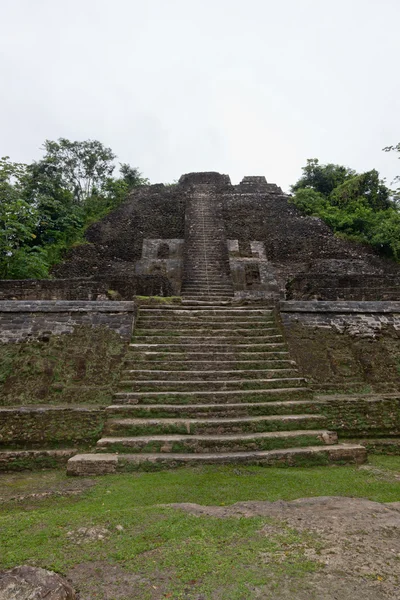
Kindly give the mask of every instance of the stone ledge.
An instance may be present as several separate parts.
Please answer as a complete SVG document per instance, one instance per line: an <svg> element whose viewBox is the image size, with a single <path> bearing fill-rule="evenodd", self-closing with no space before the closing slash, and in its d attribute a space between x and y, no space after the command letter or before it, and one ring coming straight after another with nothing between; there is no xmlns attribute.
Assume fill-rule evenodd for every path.
<svg viewBox="0 0 400 600"><path fill-rule="evenodd" d="M400 302L394 301L280 301L280 312L324 313L386 313L400 313Z"/></svg>
<svg viewBox="0 0 400 600"><path fill-rule="evenodd" d="M184 466L190 466L202 464L241 464L278 467L323 465L332 464L363 464L367 458L366 448L358 444L340 444L336 445L303 447L264 451L258 451L223 453L176 454L172 453L148 454L127 454L119 455L115 453L103 454L84 454L76 455L67 462L67 475L82 476L99 475L126 471L168 469Z"/></svg>
<svg viewBox="0 0 400 600"><path fill-rule="evenodd" d="M45 300L31 301L8 300L6 301L0 301L0 312L9 312L36 313L40 312L47 313L74 312L103 312L107 313L130 312L135 312L136 308L136 303L132 301L65 301L61 300L49 301Z"/></svg>
<svg viewBox="0 0 400 600"><path fill-rule="evenodd" d="M54 468L64 464L77 453L77 449L73 448L72 449L52 450L4 450L0 451L0 472L18 471L48 468Z"/></svg>
<svg viewBox="0 0 400 600"><path fill-rule="evenodd" d="M79 454L69 459L67 465L67 475L81 476L90 475L99 475L111 473L115 473L118 465L118 454Z"/></svg>

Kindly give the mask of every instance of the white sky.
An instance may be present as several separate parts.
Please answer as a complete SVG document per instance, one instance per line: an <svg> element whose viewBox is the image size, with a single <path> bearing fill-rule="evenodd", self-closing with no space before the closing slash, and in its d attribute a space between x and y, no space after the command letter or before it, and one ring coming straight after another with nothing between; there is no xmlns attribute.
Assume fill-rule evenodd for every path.
<svg viewBox="0 0 400 600"><path fill-rule="evenodd" d="M15 161L28 162L41 156L40 147L44 140L66 137L72 140L97 139L113 149L120 161L135 165L153 182L172 182L185 172L211 170L229 174L235 184L245 175L263 175L286 190L300 175L307 158L318 157L321 162L336 162L363 171L376 167L389 182L400 172L400 163L395 156L381 152L382 147L400 142L400 33L400 0L175 0L0 0L0 156L9 155Z"/></svg>

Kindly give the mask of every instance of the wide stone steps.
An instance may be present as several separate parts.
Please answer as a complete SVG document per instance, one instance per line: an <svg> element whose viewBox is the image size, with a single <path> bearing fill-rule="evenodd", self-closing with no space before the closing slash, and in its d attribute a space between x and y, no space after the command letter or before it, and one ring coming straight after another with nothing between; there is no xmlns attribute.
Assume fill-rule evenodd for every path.
<svg viewBox="0 0 400 600"><path fill-rule="evenodd" d="M298 371L292 367L287 369L272 369L222 370L179 370L159 370L149 369L151 370L126 369L122 371L123 382L129 378L133 378L137 381L147 381L151 380L164 381L184 381L188 380L204 382L209 381L216 381L258 379L268 380L276 378L284 379L288 377L292 378L298 376Z"/></svg>
<svg viewBox="0 0 400 600"><path fill-rule="evenodd" d="M125 365L130 372L139 374L142 370L149 371L167 371L171 372L178 371L187 371L194 372L197 368L197 371L209 371L214 369L216 371L227 371L235 369L241 371L245 371L249 369L262 371L266 370L285 369L289 369L295 367L295 362L291 360L281 360L277 359L254 361L246 360L240 361L235 359L229 360L218 360L213 361L199 360L168 360L169 356L165 356L163 360L138 360L137 357L125 360Z"/></svg>
<svg viewBox="0 0 400 600"><path fill-rule="evenodd" d="M141 381L137 380L121 380L119 386L121 390L144 392L149 391L209 391L213 390L217 391L234 390L238 391L259 389L264 390L275 388L290 388L305 385L305 380L300 377L277 378L259 379L235 379L229 380L225 379L195 380L170 380L166 381L150 380Z"/></svg>
<svg viewBox="0 0 400 600"><path fill-rule="evenodd" d="M221 299L219 298L210 298L206 300L195 300L191 298L186 298L182 296L182 301L181 306L186 306L191 308L194 307L204 307L202 308L208 307L213 308L217 306L223 307L226 306L230 306L232 302L232 298Z"/></svg>
<svg viewBox="0 0 400 600"><path fill-rule="evenodd" d="M97 443L96 447L98 451L131 452L187 452L191 453L202 452L230 452L256 450L269 450L288 447L312 446L337 444L337 433L322 429L320 430L299 430L227 435L182 435L178 434L137 436L127 437L113 436L101 438Z"/></svg>
<svg viewBox="0 0 400 600"><path fill-rule="evenodd" d="M163 435L175 434L188 435L216 435L240 433L256 433L323 428L326 424L326 418L320 415L311 415L281 415L221 418L217 417L195 418L117 418L109 419L104 430L104 436L124 436Z"/></svg>
<svg viewBox="0 0 400 600"><path fill-rule="evenodd" d="M196 336L196 330L209 334L209 332L237 332L241 334L243 331L246 336L246 332L263 331L269 334L280 334L280 331L272 321L262 320L242 321L238 320L231 322L219 320L212 321L208 323L203 320L195 319L185 323L178 320L172 326L170 321L150 320L140 323L141 332L149 331L152 336L155 332L159 332L161 336L167 334L171 335L171 331L175 335L183 334Z"/></svg>
<svg viewBox="0 0 400 600"><path fill-rule="evenodd" d="M172 315L171 314L141 316L140 321L140 325L146 329L149 325L158 325L158 327L170 327L172 330L183 325L186 326L199 325L202 327L212 328L213 325L222 326L226 323L226 326L245 325L249 327L260 324L268 325L272 324L276 326L275 322L270 314L263 316L264 315L244 316L239 314L228 316L215 314L211 315L189 315L183 311Z"/></svg>
<svg viewBox="0 0 400 600"><path fill-rule="evenodd" d="M244 327L226 328L226 326L214 328L193 328L189 327L172 330L164 328L156 328L138 329L135 335L135 339L152 336L159 337L161 336L171 338L189 338L195 342L200 338L207 338L234 337L247 338L269 337L283 339L282 336L278 331L275 326L264 326L260 327Z"/></svg>
<svg viewBox="0 0 400 600"><path fill-rule="evenodd" d="M125 362L128 365L132 360L139 366L145 362L157 363L158 362L174 364L176 363L185 364L187 362L206 363L211 360L215 368L215 363L230 362L236 361L241 362L245 361L252 363L255 361L274 361L288 358L290 354L286 351L250 352L242 352L240 351L233 353L231 348L227 348L225 352L221 351L212 353L212 357L210 357L210 353L203 348L201 352L178 352L170 351L168 352L158 351L158 345L153 349L143 351L139 348L129 348ZM268 363L265 367L268 368Z"/></svg>
<svg viewBox="0 0 400 600"><path fill-rule="evenodd" d="M178 334L169 336L167 332L163 335L137 335L137 343L146 344L156 344L189 346L194 347L207 345L211 346L222 345L226 346L232 344L237 348L247 344L247 346L265 346L270 343L283 343L281 334L270 335L266 335L263 331L264 335L242 335L238 334L234 335L220 335L216 336L208 335L198 336L182 335Z"/></svg>
<svg viewBox="0 0 400 600"><path fill-rule="evenodd" d="M272 342L266 343L262 341L256 344L232 344L232 339L225 343L213 343L207 342L201 343L183 343L179 340L175 339L175 343L164 343L158 343L144 342L131 344L129 348L129 352L133 352L137 351L146 352L156 351L161 353L174 352L190 354L201 352L210 358L215 356L218 353L232 353L232 351L239 355L243 355L243 353L254 355L262 353L269 353L270 355L277 351L284 350L286 347L284 342ZM208 351L204 352L207 347Z"/></svg>
<svg viewBox="0 0 400 600"><path fill-rule="evenodd" d="M197 303L204 302L208 302L220 301L222 302L231 300L231 296L227 295L224 296L209 294L203 296L197 295L196 296L192 295L186 295L184 291L182 293L182 302L188 301L193 302L191 301L196 301Z"/></svg>
<svg viewBox="0 0 400 600"><path fill-rule="evenodd" d="M232 285L226 284L222 282L217 283L213 281L211 281L207 278L203 281L207 284L208 288L217 291L232 291L233 287ZM200 293L204 289L197 279L196 283L185 283L183 284L186 290L195 291L200 291Z"/></svg>
<svg viewBox="0 0 400 600"><path fill-rule="evenodd" d="M246 335L246 332L254 333L256 331L264 331L267 333L280 333L276 326L272 321L261 320L245 321L235 321L231 322L223 321L216 321L206 322L202 320L195 320L188 322L177 322L173 325L170 321L163 321L151 320L142 321L141 319L139 333L141 335L148 331L151 335L158 331L162 336L166 333L197 335L213 333L220 331L233 334L236 332Z"/></svg>
<svg viewBox="0 0 400 600"><path fill-rule="evenodd" d="M238 316L242 318L265 316L273 316L273 310L268 308L251 308L244 306L240 306L232 307L232 302L229 307L213 306L202 308L188 307L187 305L177 304L165 305L162 309L155 307L151 309L145 308L140 308L140 319L147 316L170 319L175 319L175 317L192 318L197 317L212 318L217 317L222 318L234 316Z"/></svg>
<svg viewBox="0 0 400 600"><path fill-rule="evenodd" d="M106 412L110 417L119 418L200 418L207 419L217 417L243 417L252 416L287 415L316 414L324 404L324 402L313 400L287 400L285 401L277 401L257 403L248 403L204 404L184 404L180 405L174 404L118 404L107 407Z"/></svg>
<svg viewBox="0 0 400 600"><path fill-rule="evenodd" d="M272 388L268 389L222 390L190 391L170 391L118 392L114 393L114 399L117 403L138 404L199 404L210 403L214 404L237 403L254 403L290 400L311 399L313 394L308 387L302 387Z"/></svg>
<svg viewBox="0 0 400 600"><path fill-rule="evenodd" d="M366 447L354 444L341 444L339 445L313 446L294 448L277 449L265 451L231 452L183 453L171 453L111 454L107 453L95 454L84 454L76 455L68 461L67 470L67 475L95 475L103 473L130 472L143 469L147 471L166 468L187 467L201 465L224 465L228 464L262 466L279 466L283 467L311 465L348 464L363 464L366 459Z"/></svg>

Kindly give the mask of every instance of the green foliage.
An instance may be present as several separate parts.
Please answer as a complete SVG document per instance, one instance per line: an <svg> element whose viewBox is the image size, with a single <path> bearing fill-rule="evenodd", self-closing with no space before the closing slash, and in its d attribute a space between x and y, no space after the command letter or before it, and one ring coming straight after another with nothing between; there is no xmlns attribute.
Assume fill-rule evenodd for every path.
<svg viewBox="0 0 400 600"><path fill-rule="evenodd" d="M28 165L10 162L9 157L0 158L0 278L44 278L49 277L51 267L62 259L65 250L75 243L82 241L85 229L94 222L102 218L124 201L132 188L141 185L147 184L148 180L142 177L138 169L126 164L120 164L120 177L113 178L115 156L111 149L104 147L98 140L70 141L61 137L58 141L45 140L43 158Z"/></svg>
<svg viewBox="0 0 400 600"><path fill-rule="evenodd" d="M400 261L400 214L395 192L389 189L379 177L379 173L375 169L361 174L342 166L332 164L320 165L317 159L309 159L303 170L303 175L292 187L293 196L291 201L305 214L322 218L335 232L355 241L370 244L379 252Z"/></svg>
<svg viewBox="0 0 400 600"><path fill-rule="evenodd" d="M314 158L315 159L308 159L307 164L303 169L303 175L296 184L292 187L292 191L296 192L298 189L307 188L311 188L325 196L328 196L337 187L356 174L355 171L339 165L332 164L320 165L318 159Z"/></svg>

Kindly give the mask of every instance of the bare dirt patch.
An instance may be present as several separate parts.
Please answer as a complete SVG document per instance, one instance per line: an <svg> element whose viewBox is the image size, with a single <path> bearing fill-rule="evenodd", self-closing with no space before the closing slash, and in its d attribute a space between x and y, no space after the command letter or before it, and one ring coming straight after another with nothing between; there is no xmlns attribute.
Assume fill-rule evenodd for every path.
<svg viewBox="0 0 400 600"><path fill-rule="evenodd" d="M58 470L46 471L42 471L36 472L1 474L0 478L1 482L0 500L0 504L11 501L16 501L21 502L27 500L35 500L55 496L61 496L78 495L96 484L95 480L89 478L75 479L67 478L64 472Z"/></svg>
<svg viewBox="0 0 400 600"><path fill-rule="evenodd" d="M305 575L301 578L284 579L277 590L253 589L254 596L265 599L283 600L294 598L298 600L352 600L360 598L364 600L399 600L400 593L400 503L382 504L363 499L336 497L317 497L285 502L241 502L228 507L208 506L193 504L173 504L174 507L199 516L210 516L219 518L236 517L268 517L272 519L261 531L267 536L276 535L288 527L300 532L310 534L309 541L303 549L307 557L322 568L319 572ZM281 552L262 557L266 565L271 561L285 563L286 557L285 547Z"/></svg>
<svg viewBox="0 0 400 600"><path fill-rule="evenodd" d="M79 600L118 600L140 600L144 595L143 591L146 590L146 599L159 600L165 598L165 588L163 582L163 576L160 576L154 584L149 583L149 581L140 575L129 572L117 565L112 565L103 561L82 563L76 566L68 572L68 578L79 592Z"/></svg>

